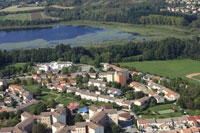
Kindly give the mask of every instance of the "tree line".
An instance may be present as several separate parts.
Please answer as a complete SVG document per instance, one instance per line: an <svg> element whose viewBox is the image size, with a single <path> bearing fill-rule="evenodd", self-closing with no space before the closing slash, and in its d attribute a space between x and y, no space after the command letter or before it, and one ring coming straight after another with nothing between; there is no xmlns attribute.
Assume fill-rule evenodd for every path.
<svg viewBox="0 0 200 133"><path fill-rule="evenodd" d="M49 48L25 49L17 50L13 50L9 51L3 50L0 51L0 65L3 65L7 63L28 62L47 62L59 60L62 61L71 61L77 63L85 63L93 65L98 66L100 62L110 62L108 63L117 62L137 61L150 60L163 60L181 58L188 58L196 60L200 60L200 38L196 38L187 40L183 40L174 38L168 38L164 40L158 41L154 41L136 42L138 43L133 42L129 42L123 45L112 45L105 47L87 47L89 48L81 47L71 47L70 45L66 45L62 44L55 47Z"/></svg>

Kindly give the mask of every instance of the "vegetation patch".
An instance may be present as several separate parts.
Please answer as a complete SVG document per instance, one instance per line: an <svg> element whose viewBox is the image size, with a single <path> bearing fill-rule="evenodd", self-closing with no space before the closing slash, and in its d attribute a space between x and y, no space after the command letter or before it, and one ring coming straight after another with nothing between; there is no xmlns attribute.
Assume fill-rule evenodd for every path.
<svg viewBox="0 0 200 133"><path fill-rule="evenodd" d="M43 17L41 13L42 12L34 12L36 13L31 13L30 15L30 19L33 20L38 20L43 19Z"/></svg>
<svg viewBox="0 0 200 133"><path fill-rule="evenodd" d="M64 10L67 9L73 9L76 8L71 6L71 7L62 6L54 5L49 6L53 8L64 9Z"/></svg>
<svg viewBox="0 0 200 133"><path fill-rule="evenodd" d="M36 6L32 6L20 7L17 5L13 6L11 6L7 8L0 10L0 12L13 12L24 11L37 10L44 9L45 7Z"/></svg>
<svg viewBox="0 0 200 133"><path fill-rule="evenodd" d="M158 113L162 115L165 114L173 113L175 111L171 109L166 110L158 111Z"/></svg>
<svg viewBox="0 0 200 133"><path fill-rule="evenodd" d="M4 17L4 20L21 20L22 21L29 20L29 13L25 13L21 14L11 14Z"/></svg>

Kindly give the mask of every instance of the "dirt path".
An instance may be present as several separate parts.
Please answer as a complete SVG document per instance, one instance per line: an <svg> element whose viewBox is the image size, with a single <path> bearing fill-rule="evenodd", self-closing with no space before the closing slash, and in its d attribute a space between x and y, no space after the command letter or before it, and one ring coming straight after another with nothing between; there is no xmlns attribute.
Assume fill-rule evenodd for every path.
<svg viewBox="0 0 200 133"><path fill-rule="evenodd" d="M199 79L194 78L192 77L200 75L200 73L193 73L188 75L185 77L195 80L200 81Z"/></svg>

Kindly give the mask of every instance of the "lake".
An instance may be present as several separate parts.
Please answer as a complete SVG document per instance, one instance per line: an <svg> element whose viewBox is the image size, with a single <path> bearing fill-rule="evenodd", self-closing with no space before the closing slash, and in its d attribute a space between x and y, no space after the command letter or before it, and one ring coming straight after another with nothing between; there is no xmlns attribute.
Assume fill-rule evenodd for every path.
<svg viewBox="0 0 200 133"><path fill-rule="evenodd" d="M96 28L84 26L56 26L49 28L27 29L23 30L5 31L0 31L0 48L3 49L9 49L7 50L13 49L30 48L47 47L51 47L62 43L66 44L70 44L73 46L85 46L97 43L98 42L115 40L122 39L126 39L130 40L138 35L134 34L133 34L125 32L121 32L117 30L109 30L102 28Z"/></svg>

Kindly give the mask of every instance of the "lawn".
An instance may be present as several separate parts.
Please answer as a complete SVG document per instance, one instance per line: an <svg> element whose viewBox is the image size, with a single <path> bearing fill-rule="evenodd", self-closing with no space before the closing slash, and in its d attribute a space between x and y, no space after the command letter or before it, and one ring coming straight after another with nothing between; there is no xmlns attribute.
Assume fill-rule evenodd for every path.
<svg viewBox="0 0 200 133"><path fill-rule="evenodd" d="M37 85L26 85L28 86L23 86L25 89L31 92L34 92L35 89L38 89L39 86Z"/></svg>
<svg viewBox="0 0 200 133"><path fill-rule="evenodd" d="M178 117L182 116L182 114L179 109L175 104L165 104L163 105L158 105L154 107L151 107L146 110L142 112L142 116L141 117L145 119L148 118L165 118L174 117ZM159 114L151 114L149 113L155 112L158 111ZM172 107L176 109L176 112L175 112L171 109Z"/></svg>
<svg viewBox="0 0 200 133"><path fill-rule="evenodd" d="M58 96L56 95L47 93L43 93L41 97L40 95L41 100L45 102L51 99L54 99Z"/></svg>
<svg viewBox="0 0 200 133"><path fill-rule="evenodd" d="M163 76L173 78L177 77L186 78L186 75L193 73L197 73L200 72L200 61L196 61L187 59L182 59L184 60L175 60L157 61L152 61L134 62L120 63L120 66L124 67L127 66L136 68L137 71L147 72L149 73Z"/></svg>
<svg viewBox="0 0 200 133"><path fill-rule="evenodd" d="M199 80L200 80L200 75L196 76L192 77Z"/></svg>
<svg viewBox="0 0 200 133"><path fill-rule="evenodd" d="M70 102L71 103L72 101L72 103L77 102L79 103L81 101L77 101L72 99L67 98L63 98L61 95L56 101L56 102L66 105L64 106L68 106Z"/></svg>
<svg viewBox="0 0 200 133"><path fill-rule="evenodd" d="M29 13L24 13L22 14L11 14L4 17L4 20L20 20L25 21L26 20L30 20Z"/></svg>
<svg viewBox="0 0 200 133"><path fill-rule="evenodd" d="M26 11L35 10L44 9L45 7L34 6L22 7L18 8L18 5L14 5L16 6L11 6L7 8L0 10L0 12L13 12L22 11Z"/></svg>
<svg viewBox="0 0 200 133"><path fill-rule="evenodd" d="M162 115L165 114L173 113L174 111L170 109L166 110L158 111L158 113Z"/></svg>

